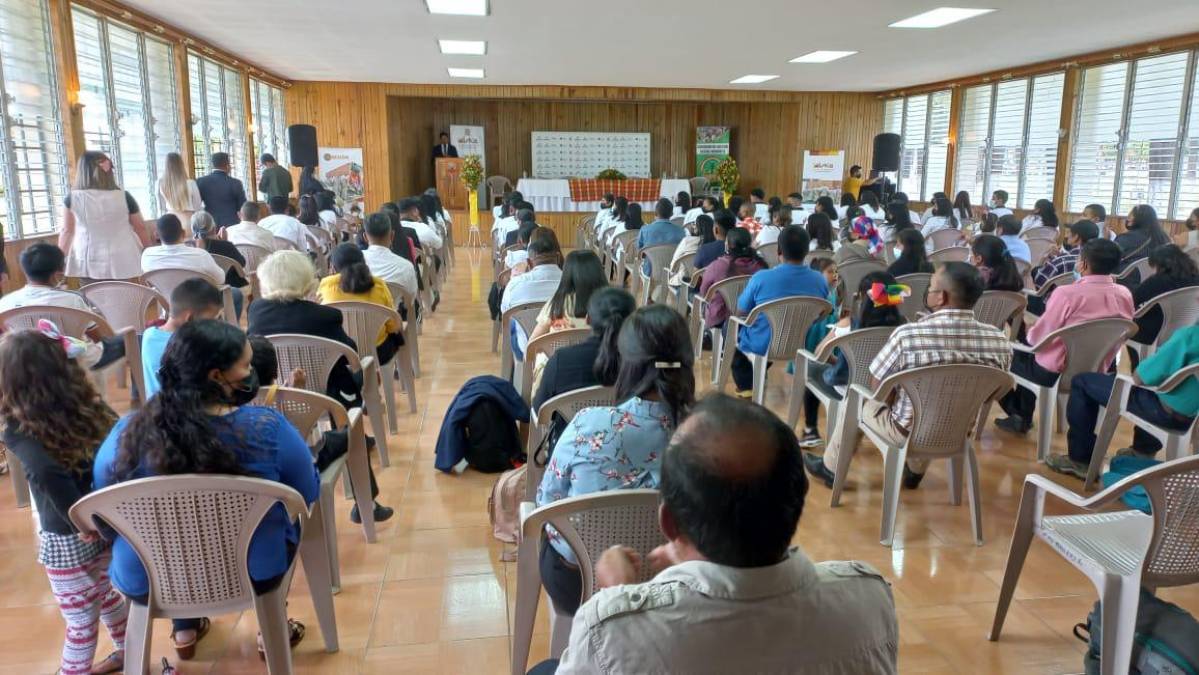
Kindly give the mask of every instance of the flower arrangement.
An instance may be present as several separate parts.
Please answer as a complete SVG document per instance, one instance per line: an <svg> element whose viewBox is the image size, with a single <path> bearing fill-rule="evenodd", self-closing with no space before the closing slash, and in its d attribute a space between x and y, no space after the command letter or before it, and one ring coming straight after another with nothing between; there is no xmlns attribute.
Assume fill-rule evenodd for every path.
<svg viewBox="0 0 1199 675"><path fill-rule="evenodd" d="M716 168L714 176L714 181L720 188L722 192L729 194L735 193L739 184L740 178L739 170L735 159L730 156L721 162Z"/></svg>
<svg viewBox="0 0 1199 675"><path fill-rule="evenodd" d="M595 178L599 180L626 180L627 178L625 174L615 169L610 168L599 172Z"/></svg>
<svg viewBox="0 0 1199 675"><path fill-rule="evenodd" d="M484 172L481 162L480 156L472 154L465 157L463 161L460 174L460 178L464 185L470 190L475 190L482 181L484 176Z"/></svg>

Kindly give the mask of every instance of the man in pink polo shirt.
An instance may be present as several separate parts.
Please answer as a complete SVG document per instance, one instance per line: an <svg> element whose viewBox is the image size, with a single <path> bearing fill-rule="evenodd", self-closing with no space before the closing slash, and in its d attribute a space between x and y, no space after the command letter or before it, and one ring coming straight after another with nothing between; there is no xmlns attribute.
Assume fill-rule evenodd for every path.
<svg viewBox="0 0 1199 675"><path fill-rule="evenodd" d="M1131 293L1124 287L1114 283L1111 274L1118 269L1122 252L1113 242L1102 238L1089 240L1082 246L1075 269L1076 281L1072 285L1060 287L1050 296L1043 315L1027 332L1027 343L1035 346L1046 336L1061 328L1096 319L1117 318L1131 319L1135 310ZM1056 382L1066 360L1066 346L1059 339L1035 356L1025 352L1015 352L1010 372L1037 383L1048 386ZM1024 434L1031 428L1036 401L1034 392L1017 386L1001 400L1001 406L1009 417L996 420L996 427L1013 433ZM1106 372L1116 354L1111 354L1103 366Z"/></svg>

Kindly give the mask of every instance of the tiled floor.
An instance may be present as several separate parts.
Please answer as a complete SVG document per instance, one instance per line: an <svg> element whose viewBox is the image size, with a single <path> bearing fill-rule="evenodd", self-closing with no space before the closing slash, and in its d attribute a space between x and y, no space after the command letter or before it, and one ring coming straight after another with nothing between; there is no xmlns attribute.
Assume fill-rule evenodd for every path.
<svg viewBox="0 0 1199 675"><path fill-rule="evenodd" d="M460 476L443 475L432 468L433 450L444 411L462 383L474 375L498 372L498 357L489 351L490 325L484 303L491 274L482 251L461 249L438 312L428 321L421 344L423 377L418 382L419 413L401 416L401 433L389 437L393 466L378 472L384 502L397 508L397 517L381 526L378 543L368 546L348 519L349 502L337 497L343 588L335 599L341 652L326 655L301 575L291 596L290 612L309 626L308 636L295 652L297 673L506 673L516 564L500 562L501 545L491 537L485 506L494 477L470 472ZM945 466L935 466L920 490L903 492L894 550L878 545L881 461L868 443L854 463L851 485L840 508L830 509L827 489L813 485L796 540L816 559L857 558L877 566L892 582L900 619L900 666L904 673L1080 673L1083 645L1071 636L1071 625L1084 619L1096 597L1087 580L1041 544L1034 544L1000 643L987 642L1023 475L1038 471L1033 443L987 430L981 449L985 545L974 546L966 506L948 507ZM64 629L41 569L35 561L35 535L29 511L16 508L6 479L0 487L0 674L53 673ZM250 615L214 617L213 631L200 648L196 660L181 664L181 673L265 673L255 653L255 618ZM775 369L768 401L775 410L785 410L784 375ZM174 656L167 640L168 624L156 622L153 657ZM1199 612L1199 591L1164 591L1163 596ZM533 645L534 659L546 654L548 629L542 612ZM113 400L124 400L125 392L113 389ZM1076 490L1080 483L1063 479L1063 483Z"/></svg>

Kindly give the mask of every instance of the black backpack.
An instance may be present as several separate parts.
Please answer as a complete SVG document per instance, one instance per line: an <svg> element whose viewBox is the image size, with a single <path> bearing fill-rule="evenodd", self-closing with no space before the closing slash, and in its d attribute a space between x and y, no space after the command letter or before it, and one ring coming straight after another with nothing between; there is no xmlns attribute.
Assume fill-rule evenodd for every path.
<svg viewBox="0 0 1199 675"><path fill-rule="evenodd" d="M1199 623L1187 612L1178 606L1160 599L1143 588L1140 594L1129 675L1189 675L1199 672ZM1084 657L1085 675L1098 675L1100 671L1100 655L1102 647L1099 637L1101 632L1101 604L1096 602L1085 623L1077 624L1074 629L1074 636L1089 645Z"/></svg>
<svg viewBox="0 0 1199 675"><path fill-rule="evenodd" d="M465 424L466 447L465 458L468 464L476 470L486 473L497 473L513 468L515 461L524 461L523 454L515 422L502 406L491 400L484 398L475 403L470 409Z"/></svg>

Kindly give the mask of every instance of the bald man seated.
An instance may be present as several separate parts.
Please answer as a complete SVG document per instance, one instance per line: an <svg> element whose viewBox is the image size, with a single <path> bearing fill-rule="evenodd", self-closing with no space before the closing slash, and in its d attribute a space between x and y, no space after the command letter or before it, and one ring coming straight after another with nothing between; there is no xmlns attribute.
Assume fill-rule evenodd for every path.
<svg viewBox="0 0 1199 675"><path fill-rule="evenodd" d="M719 673L744 672L835 673L896 673L898 630L890 586L877 571L862 562L814 562L792 544L808 486L796 437L789 427L766 408L718 393L704 398L675 432L662 460L659 524L668 542L649 554L650 565L661 570L650 582L634 583L641 561L636 551L618 545L605 552L597 564L597 577L603 588L580 608L573 621L569 645L560 662L542 662L531 673Z"/></svg>

